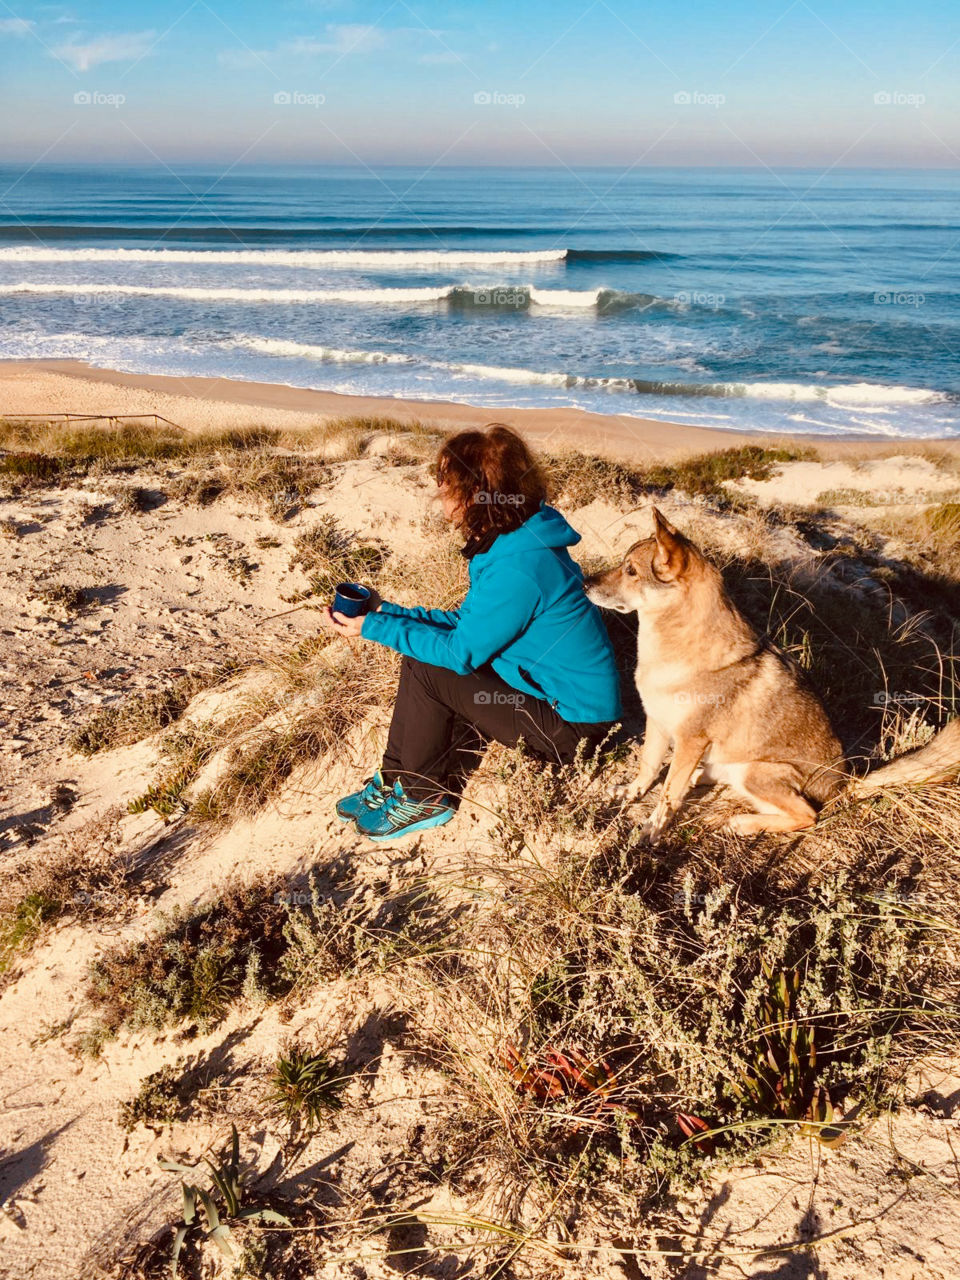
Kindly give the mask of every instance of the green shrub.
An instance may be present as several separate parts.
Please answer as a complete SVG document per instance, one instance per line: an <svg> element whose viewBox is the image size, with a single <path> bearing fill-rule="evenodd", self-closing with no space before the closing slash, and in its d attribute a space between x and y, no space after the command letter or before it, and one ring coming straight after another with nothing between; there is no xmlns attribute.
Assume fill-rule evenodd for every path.
<svg viewBox="0 0 960 1280"><path fill-rule="evenodd" d="M180 1117L189 1101L189 1080L182 1074L177 1066L168 1065L144 1078L136 1095L131 1099L121 1103L118 1109L118 1122L125 1131L130 1132L140 1124L149 1125L172 1123Z"/></svg>
<svg viewBox="0 0 960 1280"><path fill-rule="evenodd" d="M233 1002L261 987L270 995L284 994L291 984L280 971L280 961L288 946L283 933L288 911L280 897L281 881L261 879L247 886L230 882L218 897L190 914L176 913L163 919L159 930L145 940L113 948L93 963L89 993L93 1005L99 1010L102 1025L113 1032L125 1025L158 1029L188 1018L204 1030L217 1025Z"/></svg>
<svg viewBox="0 0 960 1280"><path fill-rule="evenodd" d="M271 1099L286 1121L292 1125L301 1120L312 1126L320 1123L326 1116L342 1109L343 1103L341 1095L348 1081L341 1069L334 1066L325 1052L308 1052L297 1046L278 1057L271 1084Z"/></svg>

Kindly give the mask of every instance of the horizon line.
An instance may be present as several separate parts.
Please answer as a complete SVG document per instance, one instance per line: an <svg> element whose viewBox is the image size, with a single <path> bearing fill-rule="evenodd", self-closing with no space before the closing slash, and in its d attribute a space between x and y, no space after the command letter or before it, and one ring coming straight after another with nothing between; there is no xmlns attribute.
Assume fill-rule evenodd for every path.
<svg viewBox="0 0 960 1280"><path fill-rule="evenodd" d="M161 171L173 165L216 167L225 163L233 173L265 169L347 169L362 172L368 169L425 169L431 172L442 172L495 169L517 171L563 172L573 170L645 170L668 171L704 170L726 172L774 170L819 171L825 167L816 163L780 163L775 161L738 164L700 164L691 162L679 164L646 164L626 161L594 164L572 162L548 165L531 163L479 162L468 164L439 164L428 162L409 162L265 161L248 164L235 164L227 160L203 159L176 159L147 162L117 159L80 159L57 162L30 162L6 159L0 154L0 166L14 168L25 165L28 172L84 168L134 168ZM866 172L960 172L960 164L930 165L826 165L830 173Z"/></svg>

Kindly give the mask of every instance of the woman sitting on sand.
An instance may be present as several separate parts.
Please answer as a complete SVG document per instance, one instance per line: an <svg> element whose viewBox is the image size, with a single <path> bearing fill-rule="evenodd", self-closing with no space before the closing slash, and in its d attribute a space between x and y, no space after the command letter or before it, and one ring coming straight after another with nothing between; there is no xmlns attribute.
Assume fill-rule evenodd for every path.
<svg viewBox="0 0 960 1280"><path fill-rule="evenodd" d="M513 747L520 739L539 757L554 762L570 763L581 741L595 747L621 713L618 678L612 648L599 613L584 593L581 570L566 550L581 538L558 512L545 503L545 479L520 436L497 423L482 431L465 431L449 439L439 453L435 471L444 515L467 538L462 553L469 562L470 587L459 609L409 608L385 601L361 618L327 611L322 625L338 634L375 641L404 654L397 697L382 765L362 789L338 801L337 814L370 839L382 841L440 825L453 818L465 780L491 739Z"/></svg>

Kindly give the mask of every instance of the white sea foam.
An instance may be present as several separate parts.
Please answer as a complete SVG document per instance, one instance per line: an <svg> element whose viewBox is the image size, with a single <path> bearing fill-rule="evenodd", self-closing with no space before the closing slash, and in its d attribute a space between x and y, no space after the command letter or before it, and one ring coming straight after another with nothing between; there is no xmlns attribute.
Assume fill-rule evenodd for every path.
<svg viewBox="0 0 960 1280"><path fill-rule="evenodd" d="M832 386L786 382L759 382L718 384L719 394L769 400L818 401L845 407L867 409L871 406L915 405L938 402L945 398L942 392L922 388L866 383L845 384Z"/></svg>
<svg viewBox="0 0 960 1280"><path fill-rule="evenodd" d="M131 249L57 249L30 245L0 248L0 263L16 262L148 263L158 265L220 266L225 265L273 266L319 268L361 267L413 269L432 266L513 264L518 265L561 262L567 257L564 249L523 251L501 250L391 250L308 250L254 249L231 250Z"/></svg>
<svg viewBox="0 0 960 1280"><path fill-rule="evenodd" d="M526 287L531 302L539 306L577 309L594 307L598 303L602 290L598 289L580 291L552 289L542 289L531 286Z"/></svg>
<svg viewBox="0 0 960 1280"><path fill-rule="evenodd" d="M952 434L957 429L952 417L931 416L929 405L952 403L949 394L921 388L861 382L834 386L788 382L722 383L640 380L622 376L601 376L433 358L409 352L337 347L244 333L234 336L195 335L192 339L138 335L123 337L67 332L52 334L20 329L7 331L0 342L0 356L7 358L66 357L91 360L106 367L158 373L200 373L221 376L279 376L243 363L243 356L229 353L246 351L272 361L322 365L330 369L319 385L356 394L383 393L372 367L397 368L396 393L416 398L474 396L489 404L511 403L509 388L516 388L516 403L569 403L591 404L579 397L590 392L615 394L621 411L661 416L682 413L682 419L727 425L746 412L756 430L773 430L786 421L811 432L853 430L881 436ZM754 402L756 410L739 409L735 416L722 410L736 400ZM307 373L293 377L294 385L318 385ZM333 373L336 366L344 366L343 375ZM343 382L349 367L357 371ZM764 413L754 424L755 411Z"/></svg>
<svg viewBox="0 0 960 1280"><path fill-rule="evenodd" d="M277 304L343 302L375 304L411 304L444 301L450 292L450 287L319 289L208 288L192 286L141 286L137 285L21 282L14 284L0 284L0 294L61 295L82 298L138 296L172 297L196 301L263 302Z"/></svg>
<svg viewBox="0 0 960 1280"><path fill-rule="evenodd" d="M325 363L370 364L410 364L416 362L416 357L401 353L390 353L378 351L348 350L281 339L260 338L241 335L234 339L221 343L223 347L238 347L264 354L292 358L303 358Z"/></svg>
<svg viewBox="0 0 960 1280"><path fill-rule="evenodd" d="M57 295L89 300L133 296L173 297L185 300L280 304L317 304L340 302L373 305L406 305L436 302L473 295L486 303L488 293L495 302L496 292L466 284L439 286L383 288L308 289L217 287L166 285L132 285L126 284L24 281L0 285L0 294ZM544 290L524 285L511 287L512 294L526 295L537 307L582 308L595 306L600 291Z"/></svg>
<svg viewBox="0 0 960 1280"><path fill-rule="evenodd" d="M318 345L278 339L270 339L240 334L236 339L232 339L219 344L224 347L239 347L267 355L305 359L323 363L410 364L457 374L521 385L538 385L565 386L576 381L561 373L542 373L526 369L434 360L403 353L387 353L379 351L348 351Z"/></svg>
<svg viewBox="0 0 960 1280"><path fill-rule="evenodd" d="M513 367L489 366L478 364L454 362L432 362L435 367L442 367L452 373L481 379L498 381L516 385L537 385L563 387L575 384L576 380L563 373L543 372Z"/></svg>
<svg viewBox="0 0 960 1280"><path fill-rule="evenodd" d="M342 351L317 345L242 335L226 345L237 345L266 354L317 360L323 362L416 364L457 375L517 385L544 386L626 393L647 392L651 395L757 399L831 404L869 412L897 405L905 406L935 403L944 399L943 393L927 389L864 383L833 386L784 382L699 384L695 383L642 381L623 376L594 376L555 371L542 371L510 366L494 366L477 363L444 361L402 353L385 353L377 351Z"/></svg>

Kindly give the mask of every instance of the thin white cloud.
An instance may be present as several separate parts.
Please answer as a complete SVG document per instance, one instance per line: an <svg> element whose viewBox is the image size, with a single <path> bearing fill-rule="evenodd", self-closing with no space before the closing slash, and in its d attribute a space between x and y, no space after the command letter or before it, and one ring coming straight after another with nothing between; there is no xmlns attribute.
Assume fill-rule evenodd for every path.
<svg viewBox="0 0 960 1280"><path fill-rule="evenodd" d="M332 57L336 58L389 51L408 56L417 56L417 60L426 63L444 63L460 61L459 55L438 45L441 33L422 28L405 27L383 28L367 24L327 24L319 34L301 36L280 43L272 49L255 50L242 48L224 50L217 56L220 64L236 70L246 70L258 65L274 65L279 61L297 58Z"/></svg>
<svg viewBox="0 0 960 1280"><path fill-rule="evenodd" d="M60 45L52 50L53 55L80 72L85 72L102 63L139 60L149 52L157 37L155 30L133 33L120 33L98 37L84 43L73 41Z"/></svg>
<svg viewBox="0 0 960 1280"><path fill-rule="evenodd" d="M372 52L383 48L387 45L386 33L376 26L361 24L327 24L322 37L302 37L279 45L278 52L296 55L342 55L353 52L362 53Z"/></svg>
<svg viewBox="0 0 960 1280"><path fill-rule="evenodd" d="M11 18L0 19L0 36L25 36L31 33L34 29L36 24L33 21L17 17Z"/></svg>

